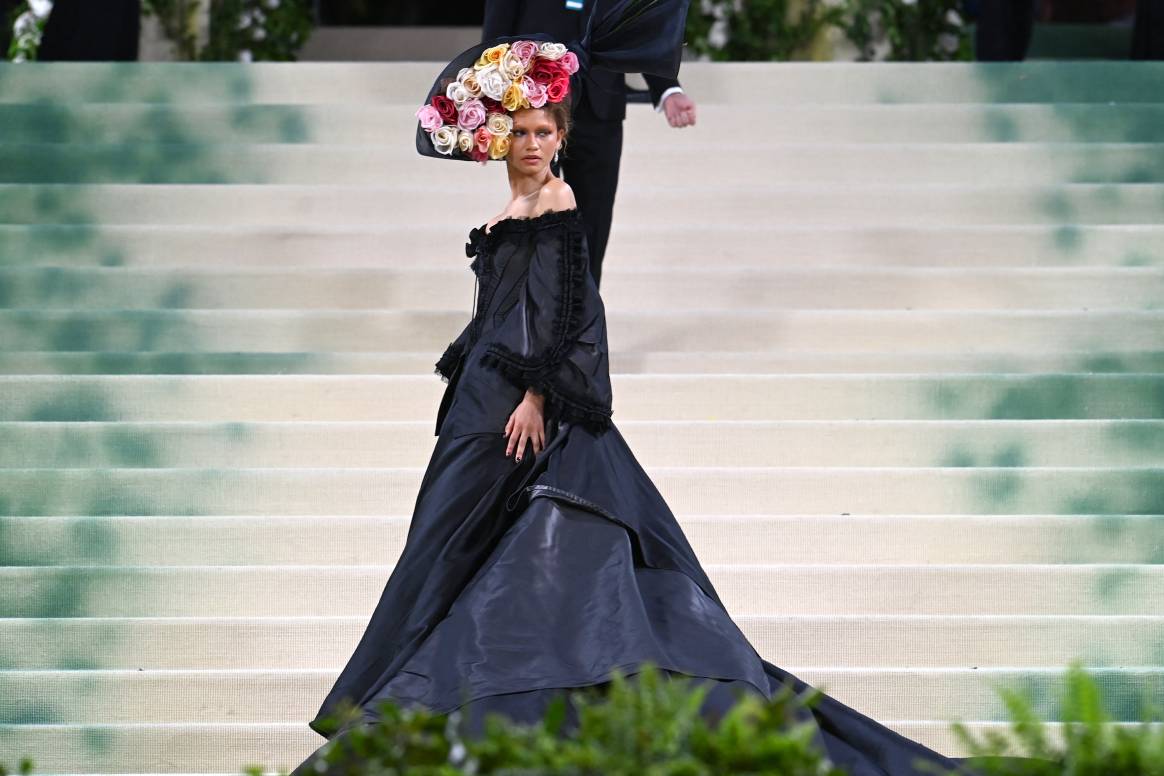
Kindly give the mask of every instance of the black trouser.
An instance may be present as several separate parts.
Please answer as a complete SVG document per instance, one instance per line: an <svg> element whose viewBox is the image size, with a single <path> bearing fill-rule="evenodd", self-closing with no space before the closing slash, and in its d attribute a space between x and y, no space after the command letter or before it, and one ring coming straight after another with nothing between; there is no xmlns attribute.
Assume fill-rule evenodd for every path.
<svg viewBox="0 0 1164 776"><path fill-rule="evenodd" d="M561 160L561 166L565 180L572 188L586 228L590 257L590 266L596 285L600 285L602 264L611 227L623 139L623 120L606 120L595 117L587 102L583 101L574 112L573 122Z"/></svg>
<svg viewBox="0 0 1164 776"><path fill-rule="evenodd" d="M1137 0L1131 55L1131 59L1142 60L1146 59L1157 60L1164 59L1164 0Z"/></svg>
<svg viewBox="0 0 1164 776"><path fill-rule="evenodd" d="M1035 0L981 0L981 8L975 35L975 54L978 61L1018 61L1025 58L1032 35L1035 10Z"/></svg>
<svg viewBox="0 0 1164 776"><path fill-rule="evenodd" d="M56 0L47 21L37 58L47 61L135 61L138 57L141 8L139 0Z"/></svg>

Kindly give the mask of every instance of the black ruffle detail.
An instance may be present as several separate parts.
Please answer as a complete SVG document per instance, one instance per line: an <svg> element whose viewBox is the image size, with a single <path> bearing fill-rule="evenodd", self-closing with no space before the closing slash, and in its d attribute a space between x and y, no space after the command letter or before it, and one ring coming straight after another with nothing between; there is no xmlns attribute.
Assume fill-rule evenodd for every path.
<svg viewBox="0 0 1164 776"><path fill-rule="evenodd" d="M443 382L448 383L461 360L464 354L464 349L462 345L457 342L452 342L446 349L435 365L435 373L441 377Z"/></svg>
<svg viewBox="0 0 1164 776"><path fill-rule="evenodd" d="M544 395L558 417L584 425L599 432L611 426L611 407L590 400L571 391L556 380L565 353L574 345L575 336L582 324L583 306L588 270L582 250L583 232L580 220L574 227L563 230L563 244L559 259L559 288L553 300L560 311L554 322L551 343L544 352L533 358L525 358L500 343L488 344L480 360L482 364L495 369L520 388L531 388ZM550 211L533 219L513 219L516 229L537 229L578 219L577 208L563 211ZM497 223L508 223L508 219Z"/></svg>

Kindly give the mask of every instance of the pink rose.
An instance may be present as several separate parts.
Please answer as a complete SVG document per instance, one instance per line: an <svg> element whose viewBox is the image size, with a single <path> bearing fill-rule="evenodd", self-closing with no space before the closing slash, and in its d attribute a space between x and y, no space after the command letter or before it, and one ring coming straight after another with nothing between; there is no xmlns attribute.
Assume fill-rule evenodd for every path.
<svg viewBox="0 0 1164 776"><path fill-rule="evenodd" d="M463 103L459 110L457 122L458 127L465 130L471 131L477 128L485 121L486 111L484 104L480 99L469 99Z"/></svg>
<svg viewBox="0 0 1164 776"><path fill-rule="evenodd" d="M528 68L533 59L538 53L539 48L537 43L527 40L522 41L518 41L512 44L509 53L521 61L522 65L526 68Z"/></svg>
<svg viewBox="0 0 1164 776"><path fill-rule="evenodd" d="M485 126L481 126L474 132L474 147L477 152L487 154L488 149L492 139L492 135Z"/></svg>
<svg viewBox="0 0 1164 776"><path fill-rule="evenodd" d="M555 103L560 102L567 94L569 90L569 78L559 78L551 82L546 88L547 97L549 101Z"/></svg>
<svg viewBox="0 0 1164 776"><path fill-rule="evenodd" d="M415 114L419 120L421 127L427 132L434 132L442 123L441 115L438 110L431 104L423 105Z"/></svg>
<svg viewBox="0 0 1164 776"><path fill-rule="evenodd" d="M531 78L527 76L522 79L521 87L532 108L543 108L547 100L547 89L545 85L536 82Z"/></svg>
<svg viewBox="0 0 1164 776"><path fill-rule="evenodd" d="M579 67L579 63L577 55L571 51L563 55L558 61L568 73L572 75L578 71Z"/></svg>

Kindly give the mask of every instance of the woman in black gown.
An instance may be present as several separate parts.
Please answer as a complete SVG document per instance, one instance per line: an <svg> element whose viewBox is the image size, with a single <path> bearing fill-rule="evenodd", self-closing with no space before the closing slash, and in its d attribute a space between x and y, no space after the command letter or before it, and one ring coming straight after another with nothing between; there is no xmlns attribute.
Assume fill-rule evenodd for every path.
<svg viewBox="0 0 1164 776"><path fill-rule="evenodd" d="M344 700L356 704L370 721L383 701L445 712L459 709L467 732L479 731L485 714L498 711L522 722L539 719L552 698L571 688L606 684L615 669L633 675L644 662L711 683L704 712L718 716L743 691L769 698L783 687L806 693L807 685L761 658L731 619L671 511L613 423L604 305L590 276L584 227L568 185L553 176L548 164L567 137L568 112L563 101L513 110L510 143L486 152L505 155L512 199L499 216L472 231L467 249L479 286L473 317L435 365L447 385L436 422L437 441L423 478L405 545L364 635L310 726L328 738L340 733L327 719ZM956 770L951 761L826 696L811 710L819 729L818 742L831 760L857 776L915 775L917 760ZM445 68L447 74L484 51L480 46ZM418 134L418 148L429 155L431 133Z"/></svg>

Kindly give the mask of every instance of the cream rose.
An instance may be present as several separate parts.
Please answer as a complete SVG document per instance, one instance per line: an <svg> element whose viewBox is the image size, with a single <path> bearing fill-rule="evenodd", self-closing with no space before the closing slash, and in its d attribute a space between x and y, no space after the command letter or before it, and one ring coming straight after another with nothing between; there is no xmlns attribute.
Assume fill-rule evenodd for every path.
<svg viewBox="0 0 1164 776"><path fill-rule="evenodd" d="M457 148L464 153L468 153L474 146L474 136L472 132L463 129L458 131L457 142Z"/></svg>
<svg viewBox="0 0 1164 776"><path fill-rule="evenodd" d="M459 130L455 127L450 125L444 125L430 134L435 149L440 153L449 156L457 145Z"/></svg>
<svg viewBox="0 0 1164 776"><path fill-rule="evenodd" d="M460 72L457 80L472 97L479 97L481 93L480 87L477 78L477 72L469 68L463 68Z"/></svg>
<svg viewBox="0 0 1164 776"><path fill-rule="evenodd" d="M546 42L539 45L539 55L549 60L556 60L562 57L568 50L564 44L560 43L554 43Z"/></svg>
<svg viewBox="0 0 1164 776"><path fill-rule="evenodd" d="M482 93L486 96L497 101L501 101L509 82L495 65L490 65L478 71L477 80Z"/></svg>
<svg viewBox="0 0 1164 776"><path fill-rule="evenodd" d="M504 159L509 152L511 143L509 135L501 136L494 135L491 140L488 152L491 159L497 160Z"/></svg>
<svg viewBox="0 0 1164 776"><path fill-rule="evenodd" d="M491 113L487 115L486 126L489 132L495 136L506 136L512 131L513 119L508 115L501 113Z"/></svg>
<svg viewBox="0 0 1164 776"><path fill-rule="evenodd" d="M520 57L516 56L513 51L509 51L504 57L500 65L500 69L506 77L512 80L519 80L527 71L529 66L528 62L523 62Z"/></svg>

